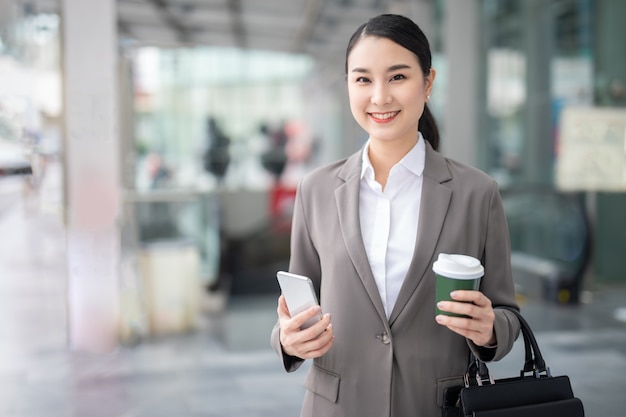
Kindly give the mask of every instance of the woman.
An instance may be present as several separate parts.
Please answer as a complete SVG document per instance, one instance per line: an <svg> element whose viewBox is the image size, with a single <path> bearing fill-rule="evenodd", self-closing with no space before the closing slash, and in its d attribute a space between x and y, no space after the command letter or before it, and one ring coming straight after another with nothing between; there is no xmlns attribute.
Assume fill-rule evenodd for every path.
<svg viewBox="0 0 626 417"><path fill-rule="evenodd" d="M292 229L290 271L313 279L324 315L316 325L300 331L300 325L320 312L316 306L291 318L282 295L278 302L278 322L270 338L287 371L294 371L307 359L314 359L304 384L307 388L301 416L418 416L431 417L440 415L444 388L461 384L471 350L484 361L501 359L511 348L520 327L517 319L507 311L492 309L492 305L516 306L510 266L510 250L506 222L496 182L480 171L441 156L437 151L439 138L436 124L427 106L436 76L426 36L410 19L396 15L380 15L358 28L349 42L346 55L346 77L352 115L370 137L363 149L347 158L318 169L306 176L298 187ZM441 310L471 316L467 318L435 315L433 263L441 252L470 255L481 260L486 270L479 291L459 291L452 294L455 300L438 305Z"/></svg>

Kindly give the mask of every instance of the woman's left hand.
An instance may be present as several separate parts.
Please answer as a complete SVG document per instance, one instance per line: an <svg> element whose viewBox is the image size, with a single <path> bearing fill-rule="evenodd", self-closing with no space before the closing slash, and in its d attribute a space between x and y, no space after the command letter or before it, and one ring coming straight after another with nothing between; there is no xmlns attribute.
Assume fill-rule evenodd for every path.
<svg viewBox="0 0 626 417"><path fill-rule="evenodd" d="M443 311L469 316L469 318L449 316L441 314L436 316L437 323L446 326L451 330L469 339L478 346L492 346L496 344L496 338L494 330L495 315L492 306L491 300L485 296L482 292L478 291L459 290L451 292L451 297L456 301L439 301L438 308Z"/></svg>

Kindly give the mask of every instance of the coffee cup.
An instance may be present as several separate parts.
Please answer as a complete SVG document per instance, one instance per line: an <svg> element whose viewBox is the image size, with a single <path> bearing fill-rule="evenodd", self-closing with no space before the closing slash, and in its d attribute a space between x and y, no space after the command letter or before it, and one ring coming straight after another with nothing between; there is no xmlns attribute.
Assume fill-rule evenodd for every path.
<svg viewBox="0 0 626 417"><path fill-rule="evenodd" d="M436 315L441 314L460 317L468 317L462 315L441 311L437 306L437 302L452 300L450 293L456 290L478 290L479 288L481 279L484 274L484 269L479 260L473 257L465 255L440 253L432 268L436 276L436 292L435 299Z"/></svg>

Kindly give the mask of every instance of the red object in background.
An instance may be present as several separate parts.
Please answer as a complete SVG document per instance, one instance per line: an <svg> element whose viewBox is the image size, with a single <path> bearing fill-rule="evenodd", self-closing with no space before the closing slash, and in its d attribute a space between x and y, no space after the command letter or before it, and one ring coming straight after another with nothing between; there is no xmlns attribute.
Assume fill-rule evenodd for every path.
<svg viewBox="0 0 626 417"><path fill-rule="evenodd" d="M274 186L271 191L270 200L270 213L273 226L277 232L290 232L291 222L296 193L296 187L286 187L279 184Z"/></svg>

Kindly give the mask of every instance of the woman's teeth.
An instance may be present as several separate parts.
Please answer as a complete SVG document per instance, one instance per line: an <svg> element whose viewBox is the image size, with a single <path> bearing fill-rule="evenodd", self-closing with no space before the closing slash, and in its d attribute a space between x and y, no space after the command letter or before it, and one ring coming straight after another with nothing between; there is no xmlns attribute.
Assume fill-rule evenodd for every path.
<svg viewBox="0 0 626 417"><path fill-rule="evenodd" d="M387 113L381 113L383 114L377 113L371 113L372 117L383 120L389 119L395 116L399 112L391 112Z"/></svg>

